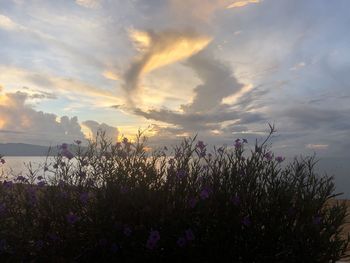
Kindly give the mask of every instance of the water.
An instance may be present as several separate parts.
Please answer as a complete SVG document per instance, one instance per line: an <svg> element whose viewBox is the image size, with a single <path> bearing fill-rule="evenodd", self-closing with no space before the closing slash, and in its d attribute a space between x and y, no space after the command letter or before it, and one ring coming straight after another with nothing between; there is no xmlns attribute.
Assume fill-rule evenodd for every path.
<svg viewBox="0 0 350 263"><path fill-rule="evenodd" d="M36 169L40 168L41 165L45 163L46 157L44 156L8 156L4 158L6 162L6 163L0 166L0 174L3 175L10 175L14 176L21 175L25 174L28 170L26 166L30 164L31 163L33 168Z"/></svg>
<svg viewBox="0 0 350 263"><path fill-rule="evenodd" d="M350 199L350 158L322 158L316 167L316 171L322 174L326 171L328 175L334 175L334 179L336 186L337 192L342 192L345 194L338 198ZM12 176L16 176L27 172L26 164L32 163L32 167L35 169L40 168L40 163L41 165L45 162L46 158L45 156L9 156L5 158L6 162L4 165L0 165L0 174L4 175L11 174ZM44 172L43 171L43 166L39 171L38 175L40 175L40 171ZM49 161L52 160L53 157L49 157ZM286 160L287 162L292 160Z"/></svg>

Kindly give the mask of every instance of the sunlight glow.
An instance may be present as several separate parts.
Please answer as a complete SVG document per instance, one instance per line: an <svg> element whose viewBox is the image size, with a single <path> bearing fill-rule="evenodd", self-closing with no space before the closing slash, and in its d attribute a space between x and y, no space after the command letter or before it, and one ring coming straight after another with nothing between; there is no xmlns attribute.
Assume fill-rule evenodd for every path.
<svg viewBox="0 0 350 263"><path fill-rule="evenodd" d="M236 8L243 7L251 3L260 3L260 0L244 0L246 1L241 1L235 2L228 6L227 9Z"/></svg>

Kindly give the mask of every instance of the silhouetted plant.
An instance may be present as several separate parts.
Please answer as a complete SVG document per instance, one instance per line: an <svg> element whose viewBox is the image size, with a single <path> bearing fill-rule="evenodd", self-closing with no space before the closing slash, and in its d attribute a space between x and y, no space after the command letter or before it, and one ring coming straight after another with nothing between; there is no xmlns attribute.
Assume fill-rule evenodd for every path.
<svg viewBox="0 0 350 263"><path fill-rule="evenodd" d="M210 152L204 142L189 138L170 150L166 148L149 153L145 149L145 139L140 132L135 143L131 143L126 139L113 145L101 132L87 147L82 147L79 141L75 142L75 153L68 144L62 144L59 154L53 160L48 159L39 172L30 168L26 176L19 176L12 181L3 181L0 187L0 262L64 262L68 261L83 262L107 262L114 259L124 262L139 262L173 260L171 261L190 260L208 262L336 262L346 250L350 238L341 235L346 215L346 204L339 202L329 206L329 200L337 196L332 177L320 176L314 172L315 158L299 158L283 168L280 163L285 159L274 155L266 143L275 130L272 126L268 139L261 144L256 143L253 151L246 152L247 139L238 139L230 145L217 148Z"/></svg>

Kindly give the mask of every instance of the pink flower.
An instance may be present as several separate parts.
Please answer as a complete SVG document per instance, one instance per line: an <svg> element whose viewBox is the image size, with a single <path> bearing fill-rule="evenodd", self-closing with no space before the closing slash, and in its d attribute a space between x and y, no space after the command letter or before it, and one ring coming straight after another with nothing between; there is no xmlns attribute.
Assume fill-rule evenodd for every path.
<svg viewBox="0 0 350 263"><path fill-rule="evenodd" d="M5 159L1 158L0 160L1 164L5 164L6 163Z"/></svg>

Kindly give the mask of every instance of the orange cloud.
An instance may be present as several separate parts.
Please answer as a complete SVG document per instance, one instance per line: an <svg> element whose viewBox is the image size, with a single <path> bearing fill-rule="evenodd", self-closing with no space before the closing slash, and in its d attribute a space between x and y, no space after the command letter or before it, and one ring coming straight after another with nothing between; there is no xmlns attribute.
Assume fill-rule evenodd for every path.
<svg viewBox="0 0 350 263"><path fill-rule="evenodd" d="M185 31L183 32L171 30L165 31L158 33L137 31L133 30L130 34L131 39L140 47L141 55L139 58L134 61L128 70L125 75L125 84L124 88L129 96L129 103L133 104L131 97L135 95L134 93L139 87L139 79L145 74L154 70L190 57L202 50L210 43L212 39L206 36L200 35L192 31Z"/></svg>
<svg viewBox="0 0 350 263"><path fill-rule="evenodd" d="M253 3L257 4L261 2L260 0L246 0L242 1L237 1L233 3L226 7L229 9L234 8L238 8L246 6L249 4Z"/></svg>

